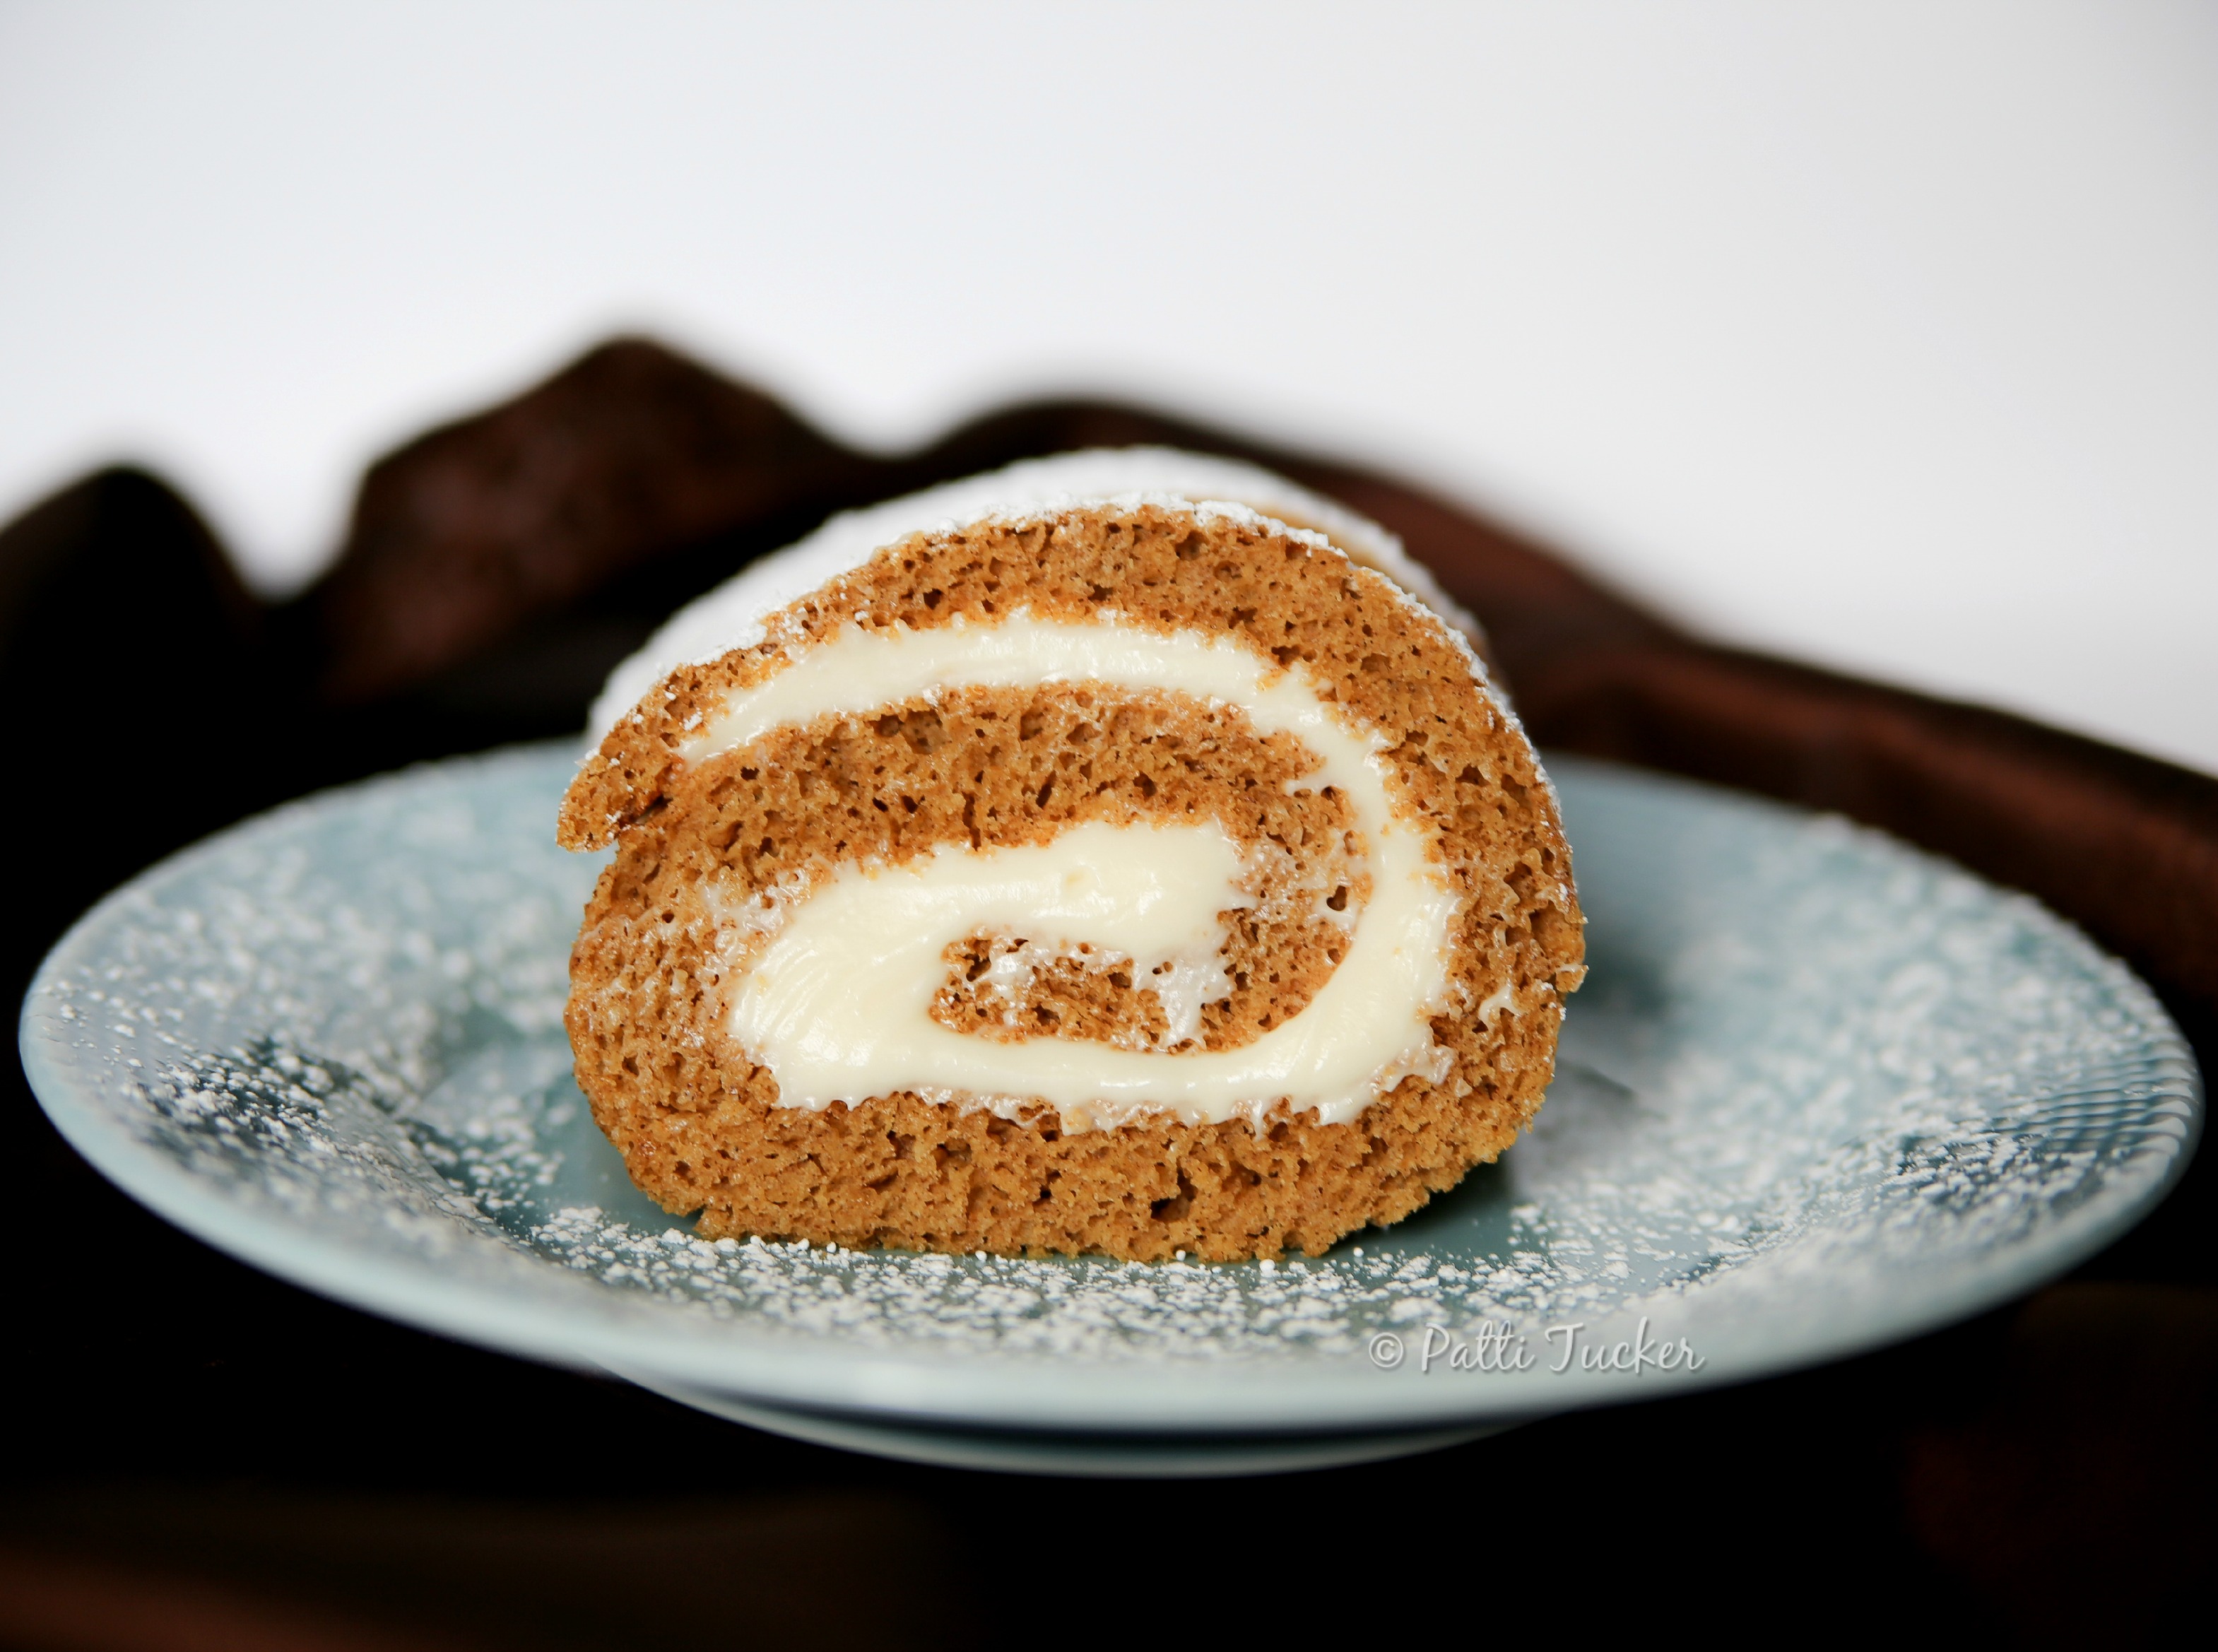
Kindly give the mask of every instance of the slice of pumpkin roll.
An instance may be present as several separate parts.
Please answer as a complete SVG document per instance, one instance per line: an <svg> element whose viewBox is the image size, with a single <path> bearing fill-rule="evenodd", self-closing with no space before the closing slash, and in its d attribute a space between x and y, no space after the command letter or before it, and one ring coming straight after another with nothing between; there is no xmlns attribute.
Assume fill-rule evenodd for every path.
<svg viewBox="0 0 2218 1652"><path fill-rule="evenodd" d="M837 518L685 609L612 678L559 824L567 847L614 847L573 950L567 1019L580 1086L641 1188L672 1212L698 1211L700 1233L948 1251L1229 1259L1323 1250L1354 1228L1399 1220L1513 1143L1547 1088L1565 995L1583 977L1582 923L1556 801L1530 744L1477 652L1478 631L1383 529L1263 471L1189 454L1135 449L1039 460Z"/></svg>

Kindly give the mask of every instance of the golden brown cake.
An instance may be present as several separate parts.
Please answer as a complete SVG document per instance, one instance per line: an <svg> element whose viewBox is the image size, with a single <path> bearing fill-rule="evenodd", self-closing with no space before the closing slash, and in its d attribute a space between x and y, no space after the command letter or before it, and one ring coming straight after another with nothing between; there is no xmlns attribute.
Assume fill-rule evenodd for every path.
<svg viewBox="0 0 2218 1652"><path fill-rule="evenodd" d="M1510 1145L1542 1100L1566 994L1583 976L1582 923L1552 790L1475 648L1476 630L1382 529L1262 471L1191 455L1135 449L1043 460L839 518L684 611L613 678L596 713L598 742L562 803L561 841L576 850L615 845L574 948L567 1018L579 1084L641 1189L704 1233L949 1251L1228 1259L1320 1251L1355 1228L1398 1220Z"/></svg>

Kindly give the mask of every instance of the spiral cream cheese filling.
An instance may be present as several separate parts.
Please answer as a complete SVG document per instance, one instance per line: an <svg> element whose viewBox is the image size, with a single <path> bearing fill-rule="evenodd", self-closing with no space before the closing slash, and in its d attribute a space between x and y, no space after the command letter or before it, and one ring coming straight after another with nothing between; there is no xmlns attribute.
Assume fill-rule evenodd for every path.
<svg viewBox="0 0 2218 1652"><path fill-rule="evenodd" d="M785 912L776 932L751 959L728 1009L728 1031L778 1081L780 1104L815 1109L903 1092L1011 1107L1045 1101L1070 1129L1112 1126L1137 1115L1168 1111L1193 1124L1261 1117L1278 1102L1329 1123L1347 1122L1408 1073L1440 1079L1448 1062L1429 1025L1451 999L1447 956L1457 900L1428 857L1425 833L1393 815L1379 734L1352 733L1297 666L1281 669L1227 638L1190 632L1163 634L1114 621L1048 622L1019 612L990 627L957 623L928 630L845 628L752 688L734 690L679 748L690 764L829 714L855 715L963 687L1019 688L1082 681L1181 694L1237 706L1261 734L1291 733L1319 759L1299 787L1335 789L1348 802L1372 884L1341 961L1304 1010L1236 1049L1139 1050L1048 1036L1009 1043L964 1035L931 1018L949 943L982 928L1004 928L1051 944L1093 946L1187 972L1205 968L1224 937L1220 913L1244 905L1240 854L1220 826L1080 824L1043 845L981 850L946 845L904 865L846 864Z"/></svg>

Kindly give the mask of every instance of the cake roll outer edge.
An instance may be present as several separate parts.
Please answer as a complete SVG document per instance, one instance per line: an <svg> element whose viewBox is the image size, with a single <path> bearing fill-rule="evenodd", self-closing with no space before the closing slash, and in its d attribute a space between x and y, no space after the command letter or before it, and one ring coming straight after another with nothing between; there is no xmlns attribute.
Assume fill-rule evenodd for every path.
<svg viewBox="0 0 2218 1652"><path fill-rule="evenodd" d="M954 530L986 521L1017 521L1075 508L1125 502L1254 515L1281 530L1314 538L1384 576L1414 604L1441 619L1468 659L1471 672L1496 711L1524 738L1516 711L1487 671L1483 627L1384 526L1269 471L1244 462L1162 447L1088 449L1027 461L838 515L791 545L764 556L672 615L640 650L616 665L588 715L586 756L671 672L682 665L707 663L762 640L770 617L914 532Z"/></svg>

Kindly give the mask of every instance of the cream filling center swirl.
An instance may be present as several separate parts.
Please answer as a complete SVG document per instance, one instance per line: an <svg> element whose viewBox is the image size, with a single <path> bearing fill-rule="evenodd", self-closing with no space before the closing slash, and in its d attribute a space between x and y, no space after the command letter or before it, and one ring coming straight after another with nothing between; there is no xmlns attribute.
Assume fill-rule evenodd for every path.
<svg viewBox="0 0 2218 1652"><path fill-rule="evenodd" d="M1056 1106L1068 1129L1112 1126L1138 1115L1168 1111L1193 1124L1261 1116L1279 1101L1329 1123L1348 1122L1407 1073L1444 1077L1448 1053L1434 1043L1429 1022L1451 999L1447 963L1456 899L1428 856L1422 832L1394 818L1385 785L1382 736L1352 734L1297 667L1280 669L1224 636L1155 633L1106 619L1072 624L1016 614L994 625L867 631L852 625L753 688L736 690L679 750L690 764L827 714L855 715L960 687L1017 688L1085 681L1190 695L1237 706L1261 734L1292 733L1321 759L1298 786L1336 789L1349 802L1373 886L1341 961L1304 1010L1235 1050L1146 1051L1045 1036L1013 1043L965 1036L932 1019L929 1007L945 980L945 946L982 926L1013 925L1031 938L1189 962L1222 944L1221 911L1242 905L1237 852L1219 826L1075 826L1045 845L977 851L950 845L901 866L847 863L793 907L748 967L729 1007L729 1031L778 1080L781 1104L815 1109L901 1092L974 1099L1005 1111L1034 1101Z"/></svg>

